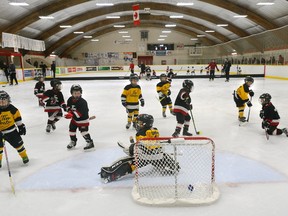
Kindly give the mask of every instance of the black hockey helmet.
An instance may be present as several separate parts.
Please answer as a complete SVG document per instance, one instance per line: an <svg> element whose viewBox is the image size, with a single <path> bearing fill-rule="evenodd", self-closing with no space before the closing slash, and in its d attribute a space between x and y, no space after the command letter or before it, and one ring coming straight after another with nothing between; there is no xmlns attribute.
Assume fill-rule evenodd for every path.
<svg viewBox="0 0 288 216"><path fill-rule="evenodd" d="M167 75L164 73L162 73L159 77L161 81L163 77L164 78L167 79Z"/></svg>
<svg viewBox="0 0 288 216"><path fill-rule="evenodd" d="M8 93L2 90L0 92L0 109L4 109L8 107L9 106L11 101L10 97Z"/></svg>
<svg viewBox="0 0 288 216"><path fill-rule="evenodd" d="M137 74L131 74L129 78L130 82L133 80L137 80L138 82L139 78Z"/></svg>
<svg viewBox="0 0 288 216"><path fill-rule="evenodd" d="M194 87L194 83L190 80L184 80L182 84L183 88L185 88L189 90L191 93L193 91Z"/></svg>
<svg viewBox="0 0 288 216"><path fill-rule="evenodd" d="M244 80L245 83L250 82L253 84L254 82L254 78L250 76L246 76Z"/></svg>
<svg viewBox="0 0 288 216"><path fill-rule="evenodd" d="M82 87L78 84L73 84L70 89L71 96L73 92L74 91L80 91L81 95L82 93Z"/></svg>
<svg viewBox="0 0 288 216"><path fill-rule="evenodd" d="M259 103L262 105L269 103L270 103L270 102L272 98L270 94L268 93L262 93L264 94L260 95L259 99Z"/></svg>
<svg viewBox="0 0 288 216"><path fill-rule="evenodd" d="M153 126L154 120L153 116L148 114L140 114L137 118L137 130L138 130L142 127L151 128Z"/></svg>
<svg viewBox="0 0 288 216"><path fill-rule="evenodd" d="M51 88L52 86L53 88L54 89L61 90L62 86L62 82L58 79L54 79L50 81Z"/></svg>

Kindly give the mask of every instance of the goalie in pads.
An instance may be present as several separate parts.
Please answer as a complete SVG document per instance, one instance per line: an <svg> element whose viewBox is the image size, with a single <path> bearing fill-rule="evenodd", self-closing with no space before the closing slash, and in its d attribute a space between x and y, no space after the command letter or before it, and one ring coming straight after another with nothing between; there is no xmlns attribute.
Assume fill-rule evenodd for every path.
<svg viewBox="0 0 288 216"><path fill-rule="evenodd" d="M118 144L128 156L121 158L114 162L111 166L107 167L102 167L100 173L101 177L106 183L117 180L131 173L136 169L135 162L135 145L142 145L138 147L138 155L139 159L138 168L144 167L150 164L155 167L164 171L164 173L173 173L176 169L177 171L180 169L179 165L175 163L174 159L168 154L164 153L162 147L156 143L152 145L145 146L145 144L135 143L132 137L130 139L131 144L129 147L125 147L122 143L118 143ZM152 115L142 114L137 117L137 124L136 131L137 129L136 138L136 142L144 138L155 138L159 137L159 133L158 129L153 126L154 119Z"/></svg>

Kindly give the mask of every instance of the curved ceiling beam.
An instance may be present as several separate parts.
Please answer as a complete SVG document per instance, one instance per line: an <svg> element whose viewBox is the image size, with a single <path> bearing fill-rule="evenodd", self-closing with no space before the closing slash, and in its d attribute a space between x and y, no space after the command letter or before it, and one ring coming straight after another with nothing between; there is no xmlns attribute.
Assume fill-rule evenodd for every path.
<svg viewBox="0 0 288 216"><path fill-rule="evenodd" d="M63 0L59 1L57 0L46 6L42 8L38 7L34 10L14 21L14 24L10 24L0 29L0 32L16 33L27 26L39 20L39 16L43 15L44 12L46 16L47 15L52 14L61 10L80 4L90 1L88 0Z"/></svg>
<svg viewBox="0 0 288 216"><path fill-rule="evenodd" d="M111 19L112 20L101 20L95 23L85 26L80 29L75 30L78 31L88 32L97 28L103 27L103 25L109 25L116 24L120 22L127 22L131 21L131 16L124 16L119 19L115 20ZM70 33L63 37L59 40L53 44L52 44L46 49L45 54L48 55L62 45L68 41L73 39L74 38L78 36L76 34ZM206 29L205 27L187 20L179 19L175 20L175 23L178 24L185 26L199 29L203 31L207 30ZM141 20L147 20L153 22L157 21L158 22L160 21L164 23L170 20L172 20L167 16L161 16L161 17L150 15L149 15L142 16ZM226 37L216 32L212 35L221 41L226 42L230 40ZM197 33L193 31L190 32L193 32L193 35L197 35ZM213 43L211 40L210 44ZM161 27L164 28L164 25Z"/></svg>
<svg viewBox="0 0 288 216"><path fill-rule="evenodd" d="M77 41L72 45L69 45L63 52L59 54L59 57L67 56L70 52L76 48L84 43L86 43L89 41L81 39ZM108 27L100 30L91 35L93 36L93 38L101 36L108 33L115 31L116 30L112 27ZM163 24L157 24L154 22L149 22L145 23L141 23L141 27L161 28L163 27ZM174 27L175 31L185 34L191 35L191 31L188 30L183 28L178 27ZM133 23L126 25L126 28L135 28ZM212 45L211 43L210 45Z"/></svg>
<svg viewBox="0 0 288 216"><path fill-rule="evenodd" d="M248 15L247 18L248 19L261 26L268 30L275 29L273 28L278 28L279 26L267 19L254 12L249 10L249 9L242 7L229 1L217 0L202 0L200 1L205 2L212 5L220 7L233 12L240 15Z"/></svg>
<svg viewBox="0 0 288 216"><path fill-rule="evenodd" d="M240 37L244 37L250 35L240 28L236 27L233 23L227 21L210 14L205 13L205 12L190 8L184 7L177 7L170 4L158 3L149 3L141 3L141 8L145 8L148 7L152 10L156 10L184 14L188 16L196 17L215 24L227 23L230 25L226 29L232 32ZM119 12L131 11L131 20L132 18L132 5L136 3L124 3L122 4L117 4L112 7L108 7L100 8L83 13L66 20L53 26L52 28L48 29L37 38L37 39L41 40L45 40L58 32L64 30L59 27L61 25L74 25L79 23L96 17ZM140 18L141 18L143 14L140 14Z"/></svg>

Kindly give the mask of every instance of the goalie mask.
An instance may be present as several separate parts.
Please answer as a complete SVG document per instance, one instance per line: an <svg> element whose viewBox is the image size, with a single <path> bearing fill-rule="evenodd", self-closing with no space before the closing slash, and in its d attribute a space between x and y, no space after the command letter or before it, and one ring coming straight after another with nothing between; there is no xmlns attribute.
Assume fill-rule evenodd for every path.
<svg viewBox="0 0 288 216"><path fill-rule="evenodd" d="M8 93L4 91L0 91L0 109L4 109L8 107L9 106L11 102L10 97Z"/></svg>
<svg viewBox="0 0 288 216"><path fill-rule="evenodd" d="M270 102L272 98L270 94L269 93L265 93L263 94L258 98L260 99L258 99L260 104L263 105L270 103Z"/></svg>
<svg viewBox="0 0 288 216"><path fill-rule="evenodd" d="M152 115L146 114L140 114L137 118L137 125L136 130L138 131L143 128L146 127L144 128L149 128L153 127L154 119Z"/></svg>

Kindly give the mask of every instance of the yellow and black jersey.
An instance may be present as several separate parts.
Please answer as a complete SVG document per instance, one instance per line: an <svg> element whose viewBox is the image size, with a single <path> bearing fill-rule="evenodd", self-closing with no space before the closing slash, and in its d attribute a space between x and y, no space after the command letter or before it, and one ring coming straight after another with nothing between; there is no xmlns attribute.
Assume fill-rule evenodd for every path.
<svg viewBox="0 0 288 216"><path fill-rule="evenodd" d="M242 85L236 90L236 96L235 94L236 98L240 101L238 102L242 102L244 103L249 101L249 87L246 83Z"/></svg>
<svg viewBox="0 0 288 216"><path fill-rule="evenodd" d="M171 94L170 90L170 86L171 86L170 82L166 81L162 82L159 82L156 86L156 90L160 97L162 96L161 94L165 95L166 96L170 95Z"/></svg>
<svg viewBox="0 0 288 216"><path fill-rule="evenodd" d="M142 94L141 87L138 85L134 86L131 84L130 84L126 86L125 87L123 91L121 96L121 100L122 104L125 103L127 104L127 109L138 109L139 107L139 100L142 101L144 100L142 96Z"/></svg>
<svg viewBox="0 0 288 216"><path fill-rule="evenodd" d="M6 108L1 110L0 111L0 131L4 134L10 133L16 129L15 124L18 125L16 126L22 125L22 120L21 115L18 109L11 104Z"/></svg>
<svg viewBox="0 0 288 216"><path fill-rule="evenodd" d="M144 128L139 130L136 135L136 141L139 141L140 139L147 138L155 138L159 137L159 132L157 128L151 127L153 128Z"/></svg>

